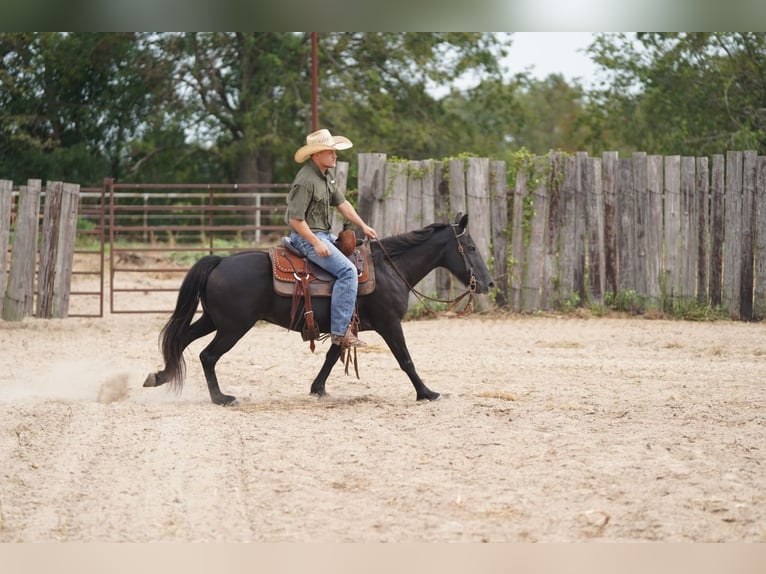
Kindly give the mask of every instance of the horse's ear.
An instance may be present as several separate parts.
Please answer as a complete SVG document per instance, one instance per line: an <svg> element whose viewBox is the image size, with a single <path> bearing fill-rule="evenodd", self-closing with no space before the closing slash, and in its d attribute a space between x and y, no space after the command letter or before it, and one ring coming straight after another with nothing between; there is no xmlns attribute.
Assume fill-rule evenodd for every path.
<svg viewBox="0 0 766 574"><path fill-rule="evenodd" d="M459 227L461 230L466 228L468 224L468 214L463 215L462 213L458 213L455 222Z"/></svg>

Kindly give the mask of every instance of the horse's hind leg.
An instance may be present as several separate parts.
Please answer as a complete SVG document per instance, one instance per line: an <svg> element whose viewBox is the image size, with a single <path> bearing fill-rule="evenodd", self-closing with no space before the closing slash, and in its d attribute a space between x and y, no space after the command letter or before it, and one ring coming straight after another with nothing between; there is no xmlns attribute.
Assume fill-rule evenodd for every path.
<svg viewBox="0 0 766 574"><path fill-rule="evenodd" d="M311 385L310 394L321 397L326 395L325 384L328 377L332 369L340 357L340 345L332 344L326 355L325 362Z"/></svg>
<svg viewBox="0 0 766 574"><path fill-rule="evenodd" d="M220 328L216 335L209 345L200 353L200 359L203 369L211 399L214 404L225 406L236 404L236 397L229 395L223 394L220 389L215 369L218 360L235 345L248 330L250 326L246 328L238 330L234 332L222 333Z"/></svg>
<svg viewBox="0 0 766 574"><path fill-rule="evenodd" d="M185 348L194 341L209 334L215 330L215 326L207 313L203 313L200 318L191 324L183 342L183 348ZM169 377L165 369L153 373L149 373L142 387L155 387L163 385L169 381Z"/></svg>

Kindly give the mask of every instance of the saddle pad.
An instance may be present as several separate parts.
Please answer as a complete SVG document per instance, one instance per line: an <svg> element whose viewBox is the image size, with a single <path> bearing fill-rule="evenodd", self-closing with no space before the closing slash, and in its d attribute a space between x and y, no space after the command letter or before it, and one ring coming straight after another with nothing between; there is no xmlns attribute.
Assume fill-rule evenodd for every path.
<svg viewBox="0 0 766 574"><path fill-rule="evenodd" d="M287 296L293 296L297 280L296 275L302 276L308 272L311 297L330 297L335 280L333 275L305 258L292 252L281 246L269 247L269 254L272 264L274 290L278 295ZM372 293L375 287L374 273L369 245L365 243L359 246L349 258L357 267L359 282L358 297Z"/></svg>

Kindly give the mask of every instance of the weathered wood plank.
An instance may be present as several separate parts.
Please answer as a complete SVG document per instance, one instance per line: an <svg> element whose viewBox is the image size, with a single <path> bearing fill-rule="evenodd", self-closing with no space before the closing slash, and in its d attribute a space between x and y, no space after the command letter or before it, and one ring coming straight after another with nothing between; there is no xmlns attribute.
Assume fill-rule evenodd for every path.
<svg viewBox="0 0 766 574"><path fill-rule="evenodd" d="M661 308L662 294L662 262L663 246L662 242L663 236L662 232L663 222L663 156L654 155L647 157L647 207L645 233L646 239L645 271L646 277L645 281L646 289L645 294L647 307Z"/></svg>
<svg viewBox="0 0 766 574"><path fill-rule="evenodd" d="M492 229L490 209L490 185L489 158L468 158L466 169L466 211L469 215L469 227L470 233L484 261L490 261L491 251L491 233ZM490 303L488 295L480 295L474 299L477 310L487 309Z"/></svg>
<svg viewBox="0 0 766 574"><path fill-rule="evenodd" d="M56 266L57 253L59 246L59 229L61 225L63 182L47 182L44 201L43 231L40 243L37 298L37 309L36 313L38 318L50 318L52 314L53 289Z"/></svg>
<svg viewBox="0 0 766 574"><path fill-rule="evenodd" d="M618 279L617 283L618 291L622 292L636 288L635 273L635 259L636 247L634 222L635 218L635 201L633 183L633 163L631 159L622 158L618 160L617 169L616 194L617 230L618 238L617 243Z"/></svg>
<svg viewBox="0 0 766 574"><path fill-rule="evenodd" d="M742 228L742 251L740 297L740 318L750 321L753 317L754 250L754 237L755 211L754 198L756 194L755 189L757 177L757 152L749 150L743 153L742 215L740 224Z"/></svg>
<svg viewBox="0 0 766 574"><path fill-rule="evenodd" d="M681 262L681 255L679 251L681 227L680 169L680 156L666 156L664 162L665 192L664 219L665 223L664 232L665 254L664 283L663 292L664 300L671 300L680 295L681 285L681 274L680 270Z"/></svg>
<svg viewBox="0 0 766 574"><path fill-rule="evenodd" d="M576 197L578 188L577 179L578 181L577 160L572 156L566 156L563 161L563 171L561 189L561 199L562 227L560 235L561 244L558 263L558 277L557 298L560 304L569 305L574 303L573 296L580 297L575 281L575 272L577 252L575 248L576 236L576 223L577 215ZM581 304L582 299L578 299Z"/></svg>
<svg viewBox="0 0 766 574"><path fill-rule="evenodd" d="M756 192L754 197L755 225L755 233L754 244L755 248L754 281L753 319L762 320L766 317L766 156L757 157Z"/></svg>
<svg viewBox="0 0 766 574"><path fill-rule="evenodd" d="M588 263L589 300L604 304L605 283L604 212L601 172L601 158L588 158L584 165L585 171L583 181L587 202Z"/></svg>
<svg viewBox="0 0 766 574"><path fill-rule="evenodd" d="M617 233L616 210L616 196L618 152L603 152L602 157L602 191L604 199L604 249L605 257L604 261L605 293L617 294Z"/></svg>
<svg viewBox="0 0 766 574"><path fill-rule="evenodd" d="M583 178L585 171L585 165L589 155L585 152L576 152L577 174L577 191L575 195L575 232L574 239L575 257L574 276L575 288L582 305L587 301L586 271L587 244L587 194L583 184Z"/></svg>
<svg viewBox="0 0 766 574"><path fill-rule="evenodd" d="M528 183L529 177L526 169L519 169L516 174L516 179L513 191L511 230L511 261L509 265L509 279L510 287L509 300L511 308L515 313L521 310L521 293L525 266L524 251L525 242L524 219L524 204L528 191Z"/></svg>
<svg viewBox="0 0 766 574"><path fill-rule="evenodd" d="M451 159L449 162L449 201L451 213L450 219L453 220L458 213L467 213L466 195L465 161L461 159Z"/></svg>
<svg viewBox="0 0 766 574"><path fill-rule="evenodd" d="M377 233L384 237L404 233L406 229L407 184L407 165L402 162L387 162L385 170L385 189L384 214L381 227L382 232L376 228Z"/></svg>
<svg viewBox="0 0 766 574"><path fill-rule="evenodd" d="M422 162L418 161L410 161L406 163L407 171L406 205L405 220L405 230L410 231L424 227L423 196L423 183Z"/></svg>
<svg viewBox="0 0 766 574"><path fill-rule="evenodd" d="M724 202L725 180L725 163L723 154L717 154L712 157L711 186L711 198L710 249L709 294L710 305L717 307L723 304L723 256L724 234Z"/></svg>
<svg viewBox="0 0 766 574"><path fill-rule="evenodd" d="M449 204L449 183L447 179L447 172L444 168L444 163L440 162L434 162L435 208L435 222L448 223L452 222ZM440 268L436 270L437 296L442 299L450 298L452 281L450 273L446 269Z"/></svg>
<svg viewBox="0 0 766 574"><path fill-rule="evenodd" d="M490 190L492 233L492 252L493 258L491 272L493 276L497 292L495 302L499 307L506 307L508 303L508 233L509 229L506 178L506 165L504 161L492 161L490 165Z"/></svg>
<svg viewBox="0 0 766 574"><path fill-rule="evenodd" d="M647 259L648 249L647 228L650 224L648 220L649 202L647 177L647 155L643 152L636 152L632 156L634 207L633 231L635 243L635 250L633 255L634 289L638 294L647 294Z"/></svg>
<svg viewBox="0 0 766 574"><path fill-rule="evenodd" d="M0 180L0 315L1 317L3 308L8 278L8 254L11 220L12 192L12 181L8 180Z"/></svg>
<svg viewBox="0 0 766 574"><path fill-rule="evenodd" d="M434 162L431 160L424 160L420 162L420 172L422 183L421 188L422 208L421 219L421 227L435 222L435 195ZM423 292L433 296L438 296L437 279L437 269L427 275L421 282Z"/></svg>
<svg viewBox="0 0 766 574"><path fill-rule="evenodd" d="M724 257L723 264L724 273L723 278L723 307L732 319L740 319L740 301L742 254L741 220L742 216L742 197L743 153L739 151L729 151L726 155L726 174L725 181L724 214L725 227L723 253Z"/></svg>
<svg viewBox="0 0 766 574"><path fill-rule="evenodd" d="M358 212L361 218L380 234L384 228L383 219L384 215L383 204L386 184L385 175L387 155L380 153L363 153L358 155L358 183L359 189Z"/></svg>
<svg viewBox="0 0 766 574"><path fill-rule="evenodd" d="M38 217L40 205L41 187L41 180L29 180L27 186L20 187L18 211L15 228L10 270L3 309L3 319L11 321L18 321L32 314L34 297L34 285L38 231Z"/></svg>
<svg viewBox="0 0 766 574"><path fill-rule="evenodd" d="M708 299L709 267L709 235L708 212L710 208L708 158L699 156L696 160L696 191L697 209L696 213L697 221L697 282L696 286L697 302L702 305L707 305Z"/></svg>
<svg viewBox="0 0 766 574"><path fill-rule="evenodd" d="M560 246L560 238L562 214L561 209L561 182L558 177L561 173L561 162L562 158L560 152L551 152L548 161L548 167L549 173L545 176L548 183L548 204L544 243L544 255L541 285L540 306L541 310L550 310L560 303L557 299L556 291L558 258Z"/></svg>
<svg viewBox="0 0 766 574"><path fill-rule="evenodd" d="M694 157L682 156L681 161L681 190L680 195L681 207L680 262L680 297L687 301L696 299L697 227L696 209L697 203L695 190L696 180L695 170L696 166L696 161Z"/></svg>
<svg viewBox="0 0 766 574"><path fill-rule="evenodd" d="M532 207L533 211L530 221L529 244L526 250L526 270L522 287L522 298L521 311L530 312L540 309L540 298L544 252L545 230L547 222L548 192L548 183L546 177L536 177L537 184L532 191ZM535 169L538 175L545 173L547 166L543 164L541 159L537 158Z"/></svg>
<svg viewBox="0 0 766 574"><path fill-rule="evenodd" d="M80 186L76 184L64 183L61 204L61 221L59 233L57 255L55 263L56 270L54 276L52 307L51 315L55 318L64 318L68 316L72 274L80 193Z"/></svg>

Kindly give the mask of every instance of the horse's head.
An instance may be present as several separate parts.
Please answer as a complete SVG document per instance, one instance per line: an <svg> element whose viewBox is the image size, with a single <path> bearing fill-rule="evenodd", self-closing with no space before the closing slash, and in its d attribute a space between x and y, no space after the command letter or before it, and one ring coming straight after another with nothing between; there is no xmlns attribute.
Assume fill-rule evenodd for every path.
<svg viewBox="0 0 766 574"><path fill-rule="evenodd" d="M467 229L468 221L468 215L457 214L455 223L451 224L457 248L453 250L448 250L446 257L446 267L462 282L469 287L473 287L476 293L487 293L494 285L492 278L486 264Z"/></svg>

